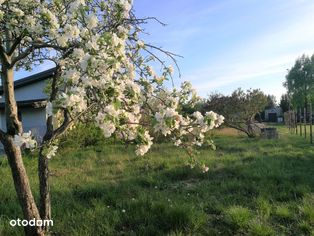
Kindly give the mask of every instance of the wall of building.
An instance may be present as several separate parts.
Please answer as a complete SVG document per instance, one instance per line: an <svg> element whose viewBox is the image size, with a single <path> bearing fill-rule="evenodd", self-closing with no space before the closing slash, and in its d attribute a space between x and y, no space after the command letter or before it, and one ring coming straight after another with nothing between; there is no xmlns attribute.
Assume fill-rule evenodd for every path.
<svg viewBox="0 0 314 236"><path fill-rule="evenodd" d="M37 141L41 141L44 134L46 130L46 115L45 108L38 108L27 107L19 109L21 113L23 128L24 132L32 131L32 133L37 140ZM44 92L47 82L47 80L44 80L36 82L15 89L15 97L16 101L23 101L43 99L47 99L47 95ZM0 128L6 132L6 122L5 120L4 109L0 109ZM0 103L4 102L3 94L0 98ZM1 149L4 149L0 143L0 155L1 153Z"/></svg>
<svg viewBox="0 0 314 236"><path fill-rule="evenodd" d="M24 108L22 109L21 110L21 115L23 127L23 131L25 132L32 131L33 136L40 142L42 138L45 133L46 129L46 113L45 108Z"/></svg>
<svg viewBox="0 0 314 236"><path fill-rule="evenodd" d="M42 142L41 141L46 131L46 113L45 108L23 108L19 111L21 112L21 116L23 127L23 132L26 132L31 131L33 135L38 142ZM5 131L6 131L6 124L5 120L4 111L0 111L0 128ZM0 143L0 155L1 153L1 149L3 149L3 147Z"/></svg>
<svg viewBox="0 0 314 236"><path fill-rule="evenodd" d="M15 89L15 97L16 101L25 101L29 100L46 99L47 97L48 96L44 93L44 89L46 86L47 80L43 80L18 88ZM4 102L4 98L3 95L0 99L0 103Z"/></svg>

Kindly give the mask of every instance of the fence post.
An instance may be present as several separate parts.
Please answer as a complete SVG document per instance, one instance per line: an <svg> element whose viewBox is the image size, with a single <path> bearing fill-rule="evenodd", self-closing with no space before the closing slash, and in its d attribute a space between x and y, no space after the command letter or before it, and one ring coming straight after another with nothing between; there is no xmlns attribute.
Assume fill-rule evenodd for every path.
<svg viewBox="0 0 314 236"><path fill-rule="evenodd" d="M307 134L306 131L306 109L304 106L304 120L303 118L304 122L304 137L305 139Z"/></svg>
<svg viewBox="0 0 314 236"><path fill-rule="evenodd" d="M298 134L298 111L294 111L293 113L294 117L295 133L296 134Z"/></svg>
<svg viewBox="0 0 314 236"><path fill-rule="evenodd" d="M301 118L302 114L302 109L300 108L299 118L300 126L300 136L302 136L302 116Z"/></svg>
<svg viewBox="0 0 314 236"><path fill-rule="evenodd" d="M295 121L295 133L298 134L298 129L297 124L298 126L298 122L297 118L298 120L297 111L294 111Z"/></svg>
<svg viewBox="0 0 314 236"><path fill-rule="evenodd" d="M310 102L310 115L309 119L310 123L310 143L313 144L312 128L312 120L313 122L312 113L312 105Z"/></svg>
<svg viewBox="0 0 314 236"><path fill-rule="evenodd" d="M291 133L291 114L290 105L289 103L288 116L286 116L289 120L288 121L288 125L290 133Z"/></svg>

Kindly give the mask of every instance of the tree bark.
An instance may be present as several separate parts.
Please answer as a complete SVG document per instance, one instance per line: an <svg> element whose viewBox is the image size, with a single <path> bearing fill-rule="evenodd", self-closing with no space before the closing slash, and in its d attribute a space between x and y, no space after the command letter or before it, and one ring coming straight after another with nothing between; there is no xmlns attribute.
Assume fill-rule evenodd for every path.
<svg viewBox="0 0 314 236"><path fill-rule="evenodd" d="M41 148L39 153L38 168L39 181L40 195L40 215L42 220L50 220L51 218L51 202L50 193L49 176L48 159L43 154L43 149ZM46 233L49 231L49 227L44 225L43 229Z"/></svg>
<svg viewBox="0 0 314 236"><path fill-rule="evenodd" d="M307 127L306 129L307 122L307 118L306 120L307 116L306 118L307 115L306 110L307 112L307 108L305 106L304 108L304 138L306 138L307 134Z"/></svg>
<svg viewBox="0 0 314 236"><path fill-rule="evenodd" d="M7 68L4 64L2 67L2 82L4 94L5 104L5 114L6 118L7 134L14 136L17 133L22 133L22 126L19 120L18 119L18 115L16 102L14 92L14 74L13 68Z"/></svg>
<svg viewBox="0 0 314 236"><path fill-rule="evenodd" d="M249 137L247 138L256 138L256 135L248 130L249 129L241 126L236 125L226 122L225 123L226 126L237 130L244 133ZM248 124L244 123L243 122L244 126L248 126L246 125Z"/></svg>
<svg viewBox="0 0 314 236"><path fill-rule="evenodd" d="M40 192L40 215L42 219L47 220L51 220L51 199L50 195L49 174L49 163L47 157L43 155L43 150L44 146L48 141L52 139L53 135L53 119L51 115L46 122L46 132L43 138L42 142L42 146L39 151L38 168L39 186ZM50 97L50 101L53 101L55 99L57 92L57 78L61 73L59 65L57 65L55 73L52 79L51 92ZM44 232L48 232L49 230L48 226L44 226Z"/></svg>
<svg viewBox="0 0 314 236"><path fill-rule="evenodd" d="M40 220L40 215L37 207L31 190L29 181L23 161L20 147L17 147L14 145L13 138L15 134L22 133L22 126L18 119L17 107L14 94L14 77L13 68L3 62L2 67L2 72L1 76L4 94L5 102L5 111L7 132L1 140L4 146L4 149L8 159L11 170L15 188L23 213L24 219L29 221L33 219ZM25 234L28 236L40 236L45 235L40 227L33 226L24 227Z"/></svg>
<svg viewBox="0 0 314 236"><path fill-rule="evenodd" d="M12 137L7 137L3 144L4 146L5 152L8 158L9 163L11 170L15 188L20 204L22 208L24 219L29 221L33 219L40 220L40 216L33 196L31 190L25 167L23 163L21 152L20 148L14 145ZM24 227L25 234L28 236L43 236L44 234L41 227L32 226Z"/></svg>

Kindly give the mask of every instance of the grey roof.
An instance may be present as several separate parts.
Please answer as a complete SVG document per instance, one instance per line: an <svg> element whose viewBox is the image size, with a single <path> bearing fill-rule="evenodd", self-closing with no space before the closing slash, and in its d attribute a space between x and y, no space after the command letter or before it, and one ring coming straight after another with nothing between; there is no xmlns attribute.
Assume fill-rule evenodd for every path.
<svg viewBox="0 0 314 236"><path fill-rule="evenodd" d="M33 99L35 100L18 101L16 102L18 107L21 108L31 107L36 108L41 108L46 107L47 102L46 99ZM0 110L4 109L5 107L4 103L0 103Z"/></svg>
<svg viewBox="0 0 314 236"><path fill-rule="evenodd" d="M30 76L14 81L14 88L19 88L33 83L47 79L52 77L55 71L55 68L52 68L47 70ZM1 85L0 88L0 94L3 94L3 89Z"/></svg>

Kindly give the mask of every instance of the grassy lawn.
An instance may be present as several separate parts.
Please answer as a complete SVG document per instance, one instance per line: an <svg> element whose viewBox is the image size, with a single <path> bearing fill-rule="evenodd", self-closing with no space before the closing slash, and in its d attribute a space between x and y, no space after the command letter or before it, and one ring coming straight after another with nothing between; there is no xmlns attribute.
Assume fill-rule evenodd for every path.
<svg viewBox="0 0 314 236"><path fill-rule="evenodd" d="M204 174L197 169L191 169L185 165L187 158L185 152L167 144L155 145L147 156L139 158L134 155L132 147L116 146L92 147L82 150L63 149L51 162L53 218L54 222L53 235L215 235L314 235L314 147L301 137L289 134L286 128L280 128L280 138L276 140L249 139L234 132L226 130L216 133L214 139L217 146L216 151L201 148L199 158L209 166L210 170ZM22 229L9 227L9 219L23 218L17 203L7 161L2 158L0 165L0 235L22 235ZM37 161L31 157L26 157L25 160L34 190L37 195Z"/></svg>

